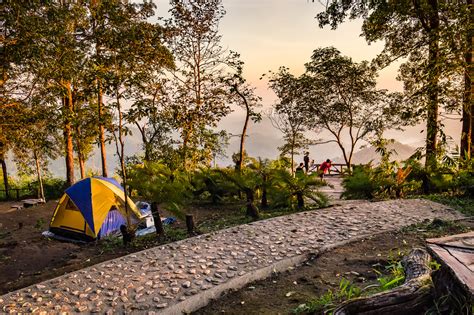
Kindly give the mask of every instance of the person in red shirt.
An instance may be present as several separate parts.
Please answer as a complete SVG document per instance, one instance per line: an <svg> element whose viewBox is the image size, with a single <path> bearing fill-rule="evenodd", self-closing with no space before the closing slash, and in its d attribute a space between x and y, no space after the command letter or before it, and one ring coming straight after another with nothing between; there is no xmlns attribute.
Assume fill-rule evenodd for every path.
<svg viewBox="0 0 474 315"><path fill-rule="evenodd" d="M324 176L324 174L329 173L330 173L331 164L331 160L329 159L328 159L320 165L320 169L319 167L321 173L320 176L322 179Z"/></svg>

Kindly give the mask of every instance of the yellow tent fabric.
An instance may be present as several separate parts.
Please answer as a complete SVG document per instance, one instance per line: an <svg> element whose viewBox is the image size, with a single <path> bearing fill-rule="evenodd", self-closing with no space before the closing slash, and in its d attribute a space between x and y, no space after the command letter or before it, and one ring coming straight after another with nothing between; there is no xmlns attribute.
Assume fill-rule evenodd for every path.
<svg viewBox="0 0 474 315"><path fill-rule="evenodd" d="M125 196L123 190L118 183L113 179L101 177L92 177L80 181L66 190L65 193L59 201L50 223L50 231L65 236L89 239L93 239L97 238L106 218L111 210L117 210L124 218L128 217L125 211ZM139 210L130 198L127 198L128 210L133 223L137 223L141 220L142 216Z"/></svg>

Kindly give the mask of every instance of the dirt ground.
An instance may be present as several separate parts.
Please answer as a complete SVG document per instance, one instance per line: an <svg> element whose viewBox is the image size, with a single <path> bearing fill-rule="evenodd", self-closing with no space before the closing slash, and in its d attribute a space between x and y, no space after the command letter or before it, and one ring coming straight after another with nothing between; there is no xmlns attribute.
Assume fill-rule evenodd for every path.
<svg viewBox="0 0 474 315"><path fill-rule="evenodd" d="M47 229L57 201L50 201L45 204L19 210L12 209L11 205L19 203L13 202L0 202L0 295L5 293L48 279L104 261L108 260L150 247L159 244L153 240L127 249L120 246L112 246L102 241L86 244L78 244L48 239L40 234ZM193 214L196 224L223 216L223 212L208 206L206 207L194 207L186 212ZM185 227L184 223L178 221L173 227L178 228ZM232 211L227 208L227 212ZM161 214L166 217L166 213Z"/></svg>
<svg viewBox="0 0 474 315"><path fill-rule="evenodd" d="M289 314L297 307L311 299L322 295L330 289L337 292L339 284L342 278L349 280L361 288L377 283L375 269L383 271L390 261L407 253L414 247L424 247L426 238L458 233L473 229L473 223L466 223L467 227L463 225L445 228L427 228L421 227L402 232L386 233L349 244L322 254L318 257L314 257L301 266L283 273L273 275L271 278L253 283L238 291L229 292L219 299L212 302L206 307L192 314L200 315L209 314Z"/></svg>

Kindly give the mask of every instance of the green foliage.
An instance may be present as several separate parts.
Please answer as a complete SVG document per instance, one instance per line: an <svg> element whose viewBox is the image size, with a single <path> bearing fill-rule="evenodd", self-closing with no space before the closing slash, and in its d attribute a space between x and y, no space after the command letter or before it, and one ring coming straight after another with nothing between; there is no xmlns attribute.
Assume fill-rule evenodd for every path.
<svg viewBox="0 0 474 315"><path fill-rule="evenodd" d="M187 175L179 171L172 171L165 165L158 162L146 162L144 163L131 166L129 172L129 184L132 189L136 190L138 194L151 202L156 202L164 209L173 213L183 219L182 207L191 199L191 186Z"/></svg>
<svg viewBox="0 0 474 315"><path fill-rule="evenodd" d="M319 207L323 207L327 205L328 200L326 196L317 190L317 188L326 185L316 174L297 176L292 176L286 169L278 169L274 171L274 179L272 187L269 191L270 199L274 202L276 206L303 209L305 206L305 198L309 199Z"/></svg>
<svg viewBox="0 0 474 315"><path fill-rule="evenodd" d="M237 193L237 187L223 176L222 172L218 171L218 169L201 168L196 171L192 173L192 177L191 182L193 189L193 194L195 198L199 198L201 200L208 200L215 204L225 201L225 197L231 197L232 195Z"/></svg>
<svg viewBox="0 0 474 315"><path fill-rule="evenodd" d="M67 185L66 180L59 178L50 177L47 177L43 178L43 186L45 198L47 200L55 200L60 198L64 193L64 191L67 187ZM39 187L38 181L33 181L31 184L32 188L36 191L37 191Z"/></svg>
<svg viewBox="0 0 474 315"><path fill-rule="evenodd" d="M405 278L404 269L402 265L401 260L394 260L392 259L389 263L389 265L385 266L385 273L389 272L388 275L385 275L381 272L377 270L373 270L378 274L377 280L380 286L381 291L389 290L403 284Z"/></svg>
<svg viewBox="0 0 474 315"><path fill-rule="evenodd" d="M350 176L343 179L344 193L343 191L342 197L349 199L370 199L374 198L374 194L378 187L377 183L372 180L373 175L373 171L371 165L365 165L361 166L354 166L353 172Z"/></svg>
<svg viewBox="0 0 474 315"><path fill-rule="evenodd" d="M329 313L329 315L337 305L343 301L361 296L362 291L361 289L348 280L344 278L342 278L339 284L339 290L329 290L319 298L313 299L306 303L300 305L295 309L293 311L294 314L308 313L310 314L319 313L323 312L324 314Z"/></svg>
<svg viewBox="0 0 474 315"><path fill-rule="evenodd" d="M354 167L353 174L344 179L343 183L345 190L342 197L353 199L380 199L398 197L420 194L423 181L427 182L428 190L432 193L449 193L453 195L471 197L474 191L474 160L465 161L461 163L458 159L456 163L428 170L421 165L416 159L411 158L402 163L403 167L399 166L398 163L382 159L382 161L378 166L374 167L370 164Z"/></svg>

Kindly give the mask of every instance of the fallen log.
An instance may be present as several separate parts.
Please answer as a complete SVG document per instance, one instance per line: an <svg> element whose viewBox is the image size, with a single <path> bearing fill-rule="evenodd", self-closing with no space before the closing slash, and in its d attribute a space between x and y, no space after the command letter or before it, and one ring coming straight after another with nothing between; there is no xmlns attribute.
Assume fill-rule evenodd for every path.
<svg viewBox="0 0 474 315"><path fill-rule="evenodd" d="M398 315L421 314L429 307L432 300L432 290L431 271L429 264L431 257L424 249L418 248L414 248L402 261L405 272L405 282L400 286L392 290L380 293L367 297L362 297L346 301L337 307L334 311L333 315L342 315L361 314L365 315L386 314Z"/></svg>

